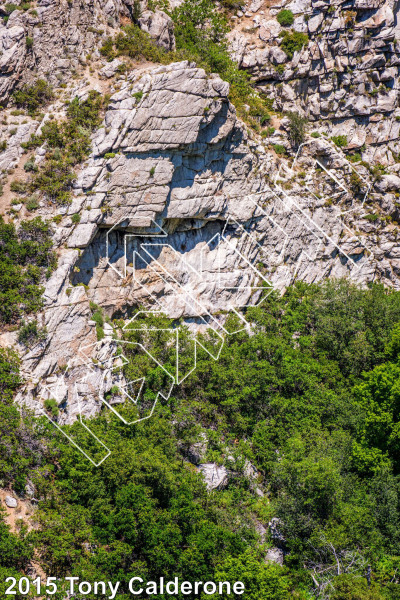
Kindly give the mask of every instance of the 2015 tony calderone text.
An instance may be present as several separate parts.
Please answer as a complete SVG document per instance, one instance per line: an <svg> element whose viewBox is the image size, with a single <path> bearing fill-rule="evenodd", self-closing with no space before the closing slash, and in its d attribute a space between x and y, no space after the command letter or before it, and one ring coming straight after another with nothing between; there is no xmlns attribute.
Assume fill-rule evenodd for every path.
<svg viewBox="0 0 400 600"><path fill-rule="evenodd" d="M33 591L39 596L45 593L48 597L60 591L67 591L73 598L77 593L81 597L89 594L102 596L106 596L110 600L114 600L118 592L128 592L121 589L121 582L101 581L90 582L81 580L77 577L67 577L63 579L52 577L43 580L39 577L32 581L25 576L18 579L9 576L5 581L8 586L6 590L6 595L27 595ZM139 576L130 579L128 586L129 591L133 596L150 595L160 595L165 594L173 596L180 593L186 595L199 595L203 593L210 595L214 594L241 595L246 590L243 582L215 582L209 581L205 582L197 581L193 582L181 581L176 577L170 581L162 577L155 581L145 581Z"/></svg>

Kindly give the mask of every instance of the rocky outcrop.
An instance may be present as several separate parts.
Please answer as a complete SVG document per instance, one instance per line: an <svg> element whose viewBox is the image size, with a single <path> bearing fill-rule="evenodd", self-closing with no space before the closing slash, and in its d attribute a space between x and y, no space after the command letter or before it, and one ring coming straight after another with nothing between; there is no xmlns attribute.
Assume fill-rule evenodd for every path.
<svg viewBox="0 0 400 600"><path fill-rule="evenodd" d="M259 300L261 285L282 289L296 278L311 282L330 276L351 276L354 281L365 282L378 278L397 288L400 251L395 228L387 222L364 220L374 182L365 166L350 164L344 154L329 140L309 138L292 165L279 158L247 132L228 99L229 85L187 62L149 69L138 75L134 71L121 80L120 89L112 96L103 123L93 137L93 152L76 180L74 200L55 229L54 239L60 253L59 266L46 285L43 324L47 326L48 337L23 356L23 366L29 382L19 398L36 408L47 397L57 395L65 409L65 419L78 412L79 400L74 389L74 372L82 379L86 364L72 362L81 346L88 346L89 356L98 361L98 354L113 354L111 326L104 341L97 345L95 324L90 317L89 300L101 306L109 317L128 317L133 307L144 305L192 323L211 318L218 310L237 309ZM102 370L91 366L85 381L83 408L87 415L100 409L98 387ZM386 210L396 213L396 203L386 197ZM74 225L70 216L80 212L80 224ZM394 186L395 173L385 183ZM284 130L274 134L285 140ZM71 364L66 378L63 371Z"/></svg>
<svg viewBox="0 0 400 600"><path fill-rule="evenodd" d="M331 3L308 0L278 2L268 9L269 4L264 2L252 20L252 25L244 28L238 24L230 35L232 55L242 67L248 70L261 90L274 99L274 105L280 112L296 110L304 113L313 122L319 121L324 131L331 135L348 135L349 147L363 150L364 160L393 164L400 151L399 137L400 123L399 92L398 81L400 58L400 50L397 42L399 5L393 0L375 2L356 0ZM284 51L282 34L291 30L308 35L308 41L291 56ZM293 27L281 27L275 17L281 8L291 9L295 16Z"/></svg>
<svg viewBox="0 0 400 600"><path fill-rule="evenodd" d="M79 2L70 2L66 0L38 0L36 8L23 11L23 3L17 0L13 5L22 7L12 11L7 20L0 20L0 103L6 103L15 87L42 77L55 86L69 81L79 68L87 64L87 56L100 58L98 50L107 38L119 31L121 18L134 16L135 0L99 0ZM170 19L165 13L157 12L143 21L143 27L149 29L149 33L158 38L161 46L174 48L174 40ZM141 4L142 12L148 7L144 0Z"/></svg>
<svg viewBox="0 0 400 600"><path fill-rule="evenodd" d="M220 490L226 487L228 483L228 473L224 466L219 466L214 463L205 463L199 465L199 469L203 476L208 490Z"/></svg>
<svg viewBox="0 0 400 600"><path fill-rule="evenodd" d="M165 12L161 11L151 12L153 11L144 11L138 21L138 22L142 30L148 33L151 37L155 39L158 45L168 51L174 51L176 46L175 42L173 21Z"/></svg>

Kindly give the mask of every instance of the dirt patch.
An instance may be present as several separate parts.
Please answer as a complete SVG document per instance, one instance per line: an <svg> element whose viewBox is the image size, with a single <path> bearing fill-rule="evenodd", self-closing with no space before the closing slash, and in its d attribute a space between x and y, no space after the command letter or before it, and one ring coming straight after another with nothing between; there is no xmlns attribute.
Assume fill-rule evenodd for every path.
<svg viewBox="0 0 400 600"><path fill-rule="evenodd" d="M28 531L34 529L33 525L30 518L33 515L35 508L29 500L21 500L9 489L0 488L0 505L6 512L4 518L7 525L9 525L12 532L16 532L18 529L18 525L22 519L22 522L28 527ZM17 500L18 504L16 508L10 508L6 505L5 500L6 496L11 496Z"/></svg>

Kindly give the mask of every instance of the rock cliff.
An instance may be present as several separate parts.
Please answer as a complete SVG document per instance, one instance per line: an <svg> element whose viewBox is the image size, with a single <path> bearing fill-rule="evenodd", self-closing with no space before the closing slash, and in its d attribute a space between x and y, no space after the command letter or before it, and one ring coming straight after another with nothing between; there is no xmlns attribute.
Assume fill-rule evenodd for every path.
<svg viewBox="0 0 400 600"><path fill-rule="evenodd" d="M239 12L230 35L232 53L243 68L248 69L259 89L273 99L275 128L265 138L250 130L239 118L229 99L229 85L216 74L209 74L188 60L162 65L104 60L97 50L111 31L116 31L138 6L115 0L73 3L40 0L35 11L14 10L0 31L3 46L1 92L7 118L12 119L12 89L40 75L60 91L41 116L14 115L14 123L3 122L2 135L8 146L0 155L3 170L21 169L23 143L53 118L65 118L65 102L77 97L84 100L92 88L110 96L102 121L91 137L91 155L79 166L71 204L59 206L42 197L36 214L52 220L53 243L58 255L58 267L45 284L45 307L38 320L47 330L47 337L28 349L17 343L17 333L7 332L0 339L20 351L26 385L17 399L39 410L45 398L53 397L65 409L60 422L72 419L80 412L93 415L101 405L97 389L103 384L104 364L114 356L117 344L112 324L104 324L104 339L98 342L90 305L98 305L110 319L130 317L134 308L145 307L193 324L210 323L220 311L239 310L259 300L261 288L282 290L296 279L312 282L328 277L349 277L362 284L377 280L399 289L400 243L398 237L400 166L396 161L399 134L397 77L399 54L396 47L397 7L392 1L371 3L298 0L277 5L256 0ZM275 16L284 5L295 14L294 31L306 32L310 40L289 59L281 48L280 26ZM174 49L175 43L170 18L163 11L144 11L138 22L163 48ZM304 111L315 131L294 152L289 139L289 120L281 113L290 110ZM27 213L23 204L10 206L10 181L3 173L3 209L17 222ZM46 143L35 149L30 160L39 167L46 153ZM347 135L346 153L330 137ZM353 160L347 150L361 150L363 159ZM373 171L376 163L383 163L386 170ZM34 39L30 49L26 35Z"/></svg>

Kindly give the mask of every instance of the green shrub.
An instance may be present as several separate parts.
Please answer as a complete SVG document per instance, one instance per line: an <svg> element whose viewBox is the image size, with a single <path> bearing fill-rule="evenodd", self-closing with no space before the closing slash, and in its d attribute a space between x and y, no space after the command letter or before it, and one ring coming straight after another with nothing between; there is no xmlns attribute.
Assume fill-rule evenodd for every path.
<svg viewBox="0 0 400 600"><path fill-rule="evenodd" d="M289 31L284 31L279 35L282 39L281 46L282 49L286 54L291 61L296 51L300 51L303 47L308 45L309 39L307 35L303 33L295 31L287 32Z"/></svg>
<svg viewBox="0 0 400 600"><path fill-rule="evenodd" d="M8 15L9 15L16 10L20 10L20 6L17 5L13 3L6 3L4 8L7 14Z"/></svg>
<svg viewBox="0 0 400 600"><path fill-rule="evenodd" d="M4 152L6 150L7 146L7 142L8 141L4 140L0 142L0 152Z"/></svg>
<svg viewBox="0 0 400 600"><path fill-rule="evenodd" d="M74 213L71 218L71 220L73 224L77 224L79 223L81 219L81 215L78 213Z"/></svg>
<svg viewBox="0 0 400 600"><path fill-rule="evenodd" d="M362 217L370 222L375 222L379 220L379 215L375 213L370 213L363 216L365 217Z"/></svg>
<svg viewBox="0 0 400 600"><path fill-rule="evenodd" d="M283 145L279 144L274 144L273 147L274 151L279 155L285 155L286 153L286 149Z"/></svg>
<svg viewBox="0 0 400 600"><path fill-rule="evenodd" d="M18 91L14 92L13 97L16 104L18 106L26 109L31 116L34 116L40 107L44 106L54 98L52 87L43 79L38 79L32 86L25 85Z"/></svg>
<svg viewBox="0 0 400 600"><path fill-rule="evenodd" d="M282 9L277 15L277 19L280 25L284 27L288 27L294 24L294 16L291 10L287 9Z"/></svg>
<svg viewBox="0 0 400 600"><path fill-rule="evenodd" d="M33 158L29 159L24 165L24 170L27 172L36 172L38 171L38 167L35 162L35 159Z"/></svg>
<svg viewBox="0 0 400 600"><path fill-rule="evenodd" d="M49 225L39 217L29 221L23 221L18 231L12 223L6 224L0 216L0 322L7 323L17 323L22 316L39 310L42 306L42 293L43 289L40 284L45 269L53 269L56 265L56 257L52 247Z"/></svg>
<svg viewBox="0 0 400 600"><path fill-rule="evenodd" d="M36 210L39 206L39 204L38 200L36 196L29 196L24 203L26 208L28 211L32 211Z"/></svg>
<svg viewBox="0 0 400 600"><path fill-rule="evenodd" d="M356 195L361 193L363 189L363 182L359 175L353 171L352 172L350 176L350 187L354 194L356 194Z"/></svg>
<svg viewBox="0 0 400 600"><path fill-rule="evenodd" d="M348 144L348 139L346 135L337 135L339 136L335 136L331 137L331 139L335 144L337 146L340 148L346 147Z"/></svg>
<svg viewBox="0 0 400 600"><path fill-rule="evenodd" d="M288 112L287 116L289 120L289 126L288 130L289 134L289 138L293 146L297 148L305 141L306 131L306 127L308 120L304 117L297 113L293 112Z"/></svg>
<svg viewBox="0 0 400 600"><path fill-rule="evenodd" d="M145 32L141 30L138 26L132 24L123 28L123 32L118 34L114 39L108 38L100 49L101 54L111 60L118 56L127 56L134 59L142 59L165 64L173 61L173 53L170 54L158 46L154 40Z"/></svg>
<svg viewBox="0 0 400 600"><path fill-rule="evenodd" d="M244 0L221 0L220 4L221 3L222 7L229 11L236 11L242 8L244 4Z"/></svg>
<svg viewBox="0 0 400 600"><path fill-rule="evenodd" d="M45 408L53 417L57 417L59 413L59 408L56 400L54 399L46 399L44 403Z"/></svg>
<svg viewBox="0 0 400 600"><path fill-rule="evenodd" d="M33 344L46 338L47 334L47 330L46 327L42 328L39 328L36 319L27 323L23 322L18 334L18 341L24 345L29 346Z"/></svg>
<svg viewBox="0 0 400 600"><path fill-rule="evenodd" d="M27 48L31 48L33 45L34 41L32 37L27 36L25 40Z"/></svg>
<svg viewBox="0 0 400 600"><path fill-rule="evenodd" d="M51 119L44 124L40 136L32 135L30 140L22 146L27 149L34 148L46 143L48 147L45 159L29 183L30 192L41 191L52 202L59 204L68 204L71 200L70 191L75 178L74 167L86 158L90 150L90 135L94 128L98 126L100 122L99 114L103 104L103 99L98 92L91 91L87 99L81 102L77 97L67 105L67 119L61 123Z"/></svg>
<svg viewBox="0 0 400 600"><path fill-rule="evenodd" d="M153 177L155 173L155 169L156 170L154 166L152 168L151 166L149 173L150 177Z"/></svg>
<svg viewBox="0 0 400 600"><path fill-rule="evenodd" d="M110 153L106 153L104 156L105 159L108 160L106 159L111 159L115 157L116 155L116 154L112 152Z"/></svg>
<svg viewBox="0 0 400 600"><path fill-rule="evenodd" d="M315 131L311 133L311 137L316 138L320 138L321 136L322 135L318 132Z"/></svg>
<svg viewBox="0 0 400 600"><path fill-rule="evenodd" d="M26 193L27 189L27 183L19 180L15 180L11 182L10 186L10 190L15 193L22 194Z"/></svg>

